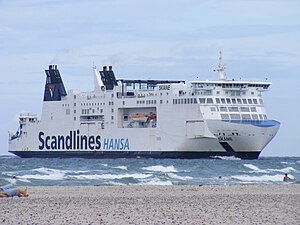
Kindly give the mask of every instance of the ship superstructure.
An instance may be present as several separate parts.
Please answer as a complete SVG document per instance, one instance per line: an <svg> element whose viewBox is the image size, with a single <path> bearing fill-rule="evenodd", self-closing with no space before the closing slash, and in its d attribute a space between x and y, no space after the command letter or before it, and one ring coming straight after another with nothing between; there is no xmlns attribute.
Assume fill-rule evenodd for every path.
<svg viewBox="0 0 300 225"><path fill-rule="evenodd" d="M100 73L93 67L94 83L94 90L90 92L81 92L77 90L66 91L59 71L56 65L50 65L46 72L46 82L44 92L43 108L40 121L35 114L26 113L20 115L20 125L17 132L9 135L9 151L21 157L72 157L95 158L134 158L138 157L161 158L198 158L218 156L234 156L245 159L256 159L264 148L273 138L279 129L280 123L267 117L262 97L262 93L268 90L271 82L249 82L238 80L227 80L221 56L220 63L215 71L219 73L219 79L215 81L192 81L188 83L181 80L135 80L121 79L117 80L111 66L104 66Z"/></svg>

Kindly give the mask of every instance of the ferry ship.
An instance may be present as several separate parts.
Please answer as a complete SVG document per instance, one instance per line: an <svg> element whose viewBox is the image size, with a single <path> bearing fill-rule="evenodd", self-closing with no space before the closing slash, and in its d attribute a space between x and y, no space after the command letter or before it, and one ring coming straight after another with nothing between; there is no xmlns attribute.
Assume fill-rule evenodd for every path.
<svg viewBox="0 0 300 225"><path fill-rule="evenodd" d="M279 129L280 123L267 117L262 97L262 93L268 90L271 82L255 82L227 79L221 53L218 66L214 71L218 73L218 81L201 81L197 80L188 82L181 80L142 80L116 79L112 66L104 66L100 72L93 66L94 90L90 92L81 92L77 90L66 91L61 75L56 65L50 65L46 71L46 79L41 120L33 113L21 113L19 119L19 127L16 133L9 133L9 152L24 158L32 157L51 158L55 157L66 158L70 157L91 158L185 158L189 159L225 156L232 156L244 159L257 159L261 152L274 137Z"/></svg>

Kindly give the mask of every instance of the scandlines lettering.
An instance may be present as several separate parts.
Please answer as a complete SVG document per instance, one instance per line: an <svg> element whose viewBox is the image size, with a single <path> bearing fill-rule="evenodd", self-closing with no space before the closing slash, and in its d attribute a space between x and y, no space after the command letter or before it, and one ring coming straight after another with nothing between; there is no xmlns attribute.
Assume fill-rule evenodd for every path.
<svg viewBox="0 0 300 225"><path fill-rule="evenodd" d="M42 150L46 149L49 150L107 150L129 150L129 142L128 138L105 138L102 140L100 135L94 136L89 136L80 134L80 130L75 131L70 131L68 135L64 136L63 135L53 136L46 136L45 133L41 131L38 136L39 142L39 149Z"/></svg>

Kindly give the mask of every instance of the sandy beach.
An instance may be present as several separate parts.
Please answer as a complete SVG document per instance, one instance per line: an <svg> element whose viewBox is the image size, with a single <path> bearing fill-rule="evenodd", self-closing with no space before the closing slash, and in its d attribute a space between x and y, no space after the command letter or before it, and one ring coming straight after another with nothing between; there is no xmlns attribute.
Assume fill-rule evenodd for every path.
<svg viewBox="0 0 300 225"><path fill-rule="evenodd" d="M0 198L0 224L300 224L300 184L287 184L285 185L237 185L169 186L76 186L28 187L29 198Z"/></svg>

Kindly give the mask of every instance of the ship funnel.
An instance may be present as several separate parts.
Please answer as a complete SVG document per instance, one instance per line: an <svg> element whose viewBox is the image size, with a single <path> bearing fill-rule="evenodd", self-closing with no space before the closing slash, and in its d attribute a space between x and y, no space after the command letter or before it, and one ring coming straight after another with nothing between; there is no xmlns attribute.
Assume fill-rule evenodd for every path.
<svg viewBox="0 0 300 225"><path fill-rule="evenodd" d="M109 66L109 70L107 70L107 66L103 66L103 71L100 71L101 79L104 85L106 90L113 90L114 86L117 86L117 81L115 77L114 73L112 69L112 66Z"/></svg>
<svg viewBox="0 0 300 225"><path fill-rule="evenodd" d="M44 71L47 73L46 74L46 82L44 92L44 101L60 101L62 96L67 96L67 93L64 86L59 70L57 69L57 65L49 65L49 69Z"/></svg>
<svg viewBox="0 0 300 225"><path fill-rule="evenodd" d="M94 83L94 91L97 92L101 92L99 91L103 90L104 85L101 79L101 77L95 66L93 67Z"/></svg>

